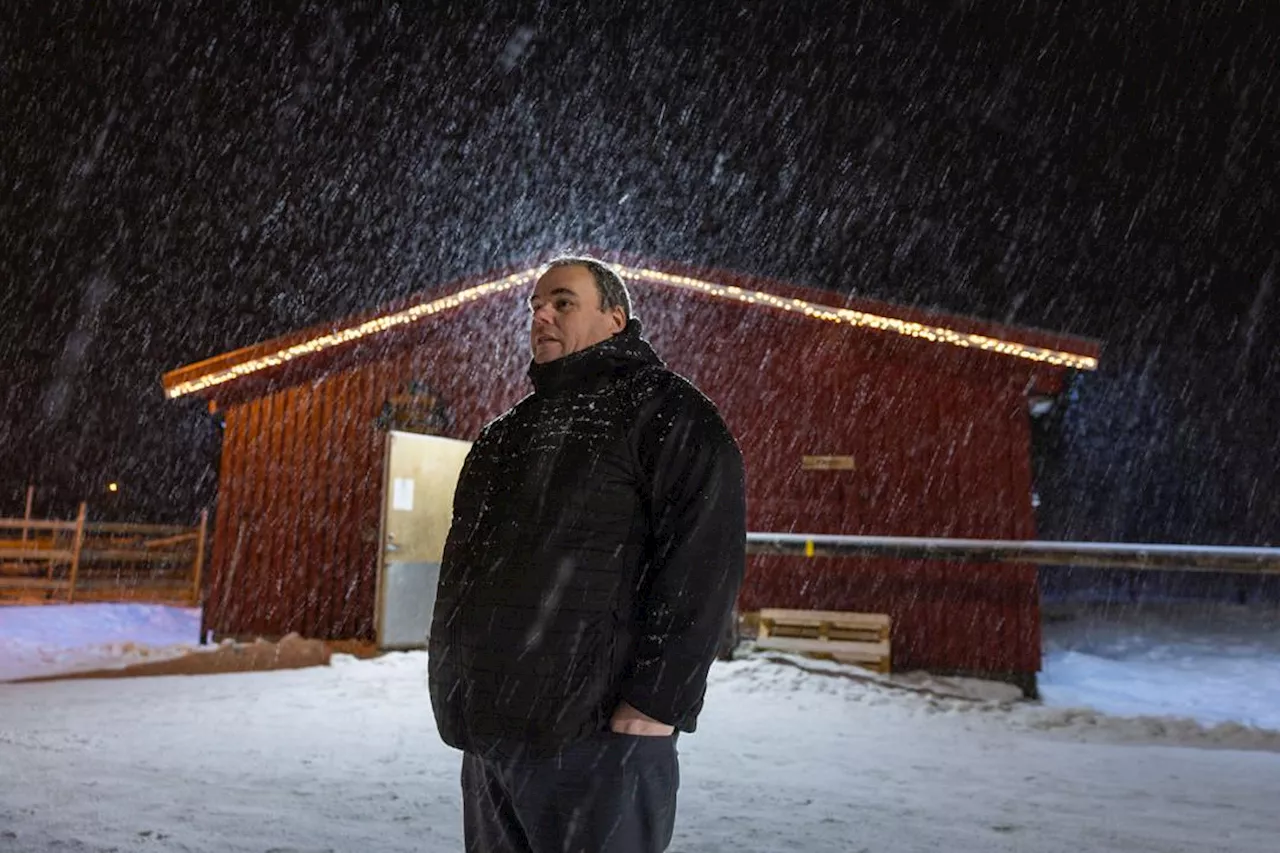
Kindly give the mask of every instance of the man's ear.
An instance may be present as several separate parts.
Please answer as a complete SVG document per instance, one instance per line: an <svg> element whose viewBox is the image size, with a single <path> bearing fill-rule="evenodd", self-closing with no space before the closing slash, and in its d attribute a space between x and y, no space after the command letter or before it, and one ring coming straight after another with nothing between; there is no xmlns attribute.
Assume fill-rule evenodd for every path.
<svg viewBox="0 0 1280 853"><path fill-rule="evenodd" d="M618 334L627 326L627 319L624 311L621 306L615 306L610 309L610 318L613 329L612 334Z"/></svg>

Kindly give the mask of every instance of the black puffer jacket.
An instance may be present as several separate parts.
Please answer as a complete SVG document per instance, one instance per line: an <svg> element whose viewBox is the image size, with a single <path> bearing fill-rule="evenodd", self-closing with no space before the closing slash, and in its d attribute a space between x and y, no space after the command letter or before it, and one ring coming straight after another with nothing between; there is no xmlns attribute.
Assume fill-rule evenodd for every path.
<svg viewBox="0 0 1280 853"><path fill-rule="evenodd" d="M706 676L741 583L744 564L745 520L743 473L740 451L712 403L687 381L664 368L632 320L623 332L593 347L529 369L536 391L484 429L463 466L454 502L453 521L445 549L429 645L430 694L440 733L447 744L478 753L511 741L532 752L549 752L604 727L621 699L654 718L692 732L702 703Z"/></svg>

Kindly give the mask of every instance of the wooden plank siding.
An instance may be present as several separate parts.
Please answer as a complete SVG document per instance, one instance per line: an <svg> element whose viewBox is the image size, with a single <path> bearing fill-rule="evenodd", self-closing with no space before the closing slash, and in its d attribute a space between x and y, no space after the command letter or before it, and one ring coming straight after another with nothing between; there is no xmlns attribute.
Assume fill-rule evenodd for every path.
<svg viewBox="0 0 1280 853"><path fill-rule="evenodd" d="M648 337L671 367L690 378L717 403L743 448L748 473L749 529L761 531L999 538L1034 538L1026 388L1060 388L1064 371L1048 365L827 322L654 285L633 284L633 296ZM219 497L205 604L205 627L219 635L300 633L321 639L372 639L385 432L375 426L383 403L413 380L425 380L442 396L453 421L447 435L473 441L482 426L528 392L525 294L512 291L438 315L411 331L283 373L233 382L212 391L225 418ZM743 610L778 607L887 613L892 619L894 668L1032 673L1039 669L1039 606L1034 567L849 558L813 560L762 556L750 558L740 604ZM854 470L806 471L799 464L803 454L852 456Z"/></svg>
<svg viewBox="0 0 1280 853"><path fill-rule="evenodd" d="M829 326L806 331L807 318L760 314L726 325L712 306L695 306L686 296L667 328L658 323L652 335L672 366L690 376L718 403L742 444L749 474L749 529L820 533L1031 538L1035 530L1030 491L1029 427L1023 390L1040 367L996 362L994 356ZM740 608L784 607L883 612L893 617L894 668L1034 673L1039 667L1038 591L1034 566L955 565L917 561L759 557L751 558ZM852 455L854 471L801 471L799 458L805 453ZM749 357L734 359L732 353L754 350Z"/></svg>

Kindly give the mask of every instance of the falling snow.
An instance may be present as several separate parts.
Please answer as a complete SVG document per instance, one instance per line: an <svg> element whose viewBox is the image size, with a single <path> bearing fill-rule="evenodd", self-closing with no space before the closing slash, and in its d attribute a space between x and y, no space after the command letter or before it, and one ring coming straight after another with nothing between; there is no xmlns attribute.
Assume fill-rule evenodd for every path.
<svg viewBox="0 0 1280 853"><path fill-rule="evenodd" d="M216 498L219 424L200 404L163 399L161 372L278 336L563 251L594 250L753 274L830 290L1094 338L1103 343L1100 372L1076 378L1058 405L1033 423L1038 535L1045 539L1275 545L1280 514L1280 388L1276 149L1280 133L1280 26L1265 4L1031 3L750 3L705 8L684 4L395 4L338 10L319 4L196 4L144 10L53 0L4 12L0 36L0 516L21 516L26 485L37 483L36 517L71 517L86 498L94 517L189 523ZM716 666L702 731L682 742L684 782L674 850L1274 850L1280 771L1274 737L1241 724L1275 726L1275 581L1166 575L1106 588L1108 622L1046 623L1045 698L1091 711L943 698L757 659ZM298 673L0 686L0 851L89 850L277 851L455 849L458 845L457 759L431 729L421 654L399 654ZM148 635L12 628L0 644L0 664L9 677L181 653L168 640L192 618L157 609ZM1253 627L1236 635L1209 611L1167 624L1147 604L1201 598L1233 603ZM460 323L467 340L495 366L510 363L496 330ZM1092 586L1097 578L1064 570L1047 579L1060 591Z"/></svg>
<svg viewBox="0 0 1280 853"><path fill-rule="evenodd" d="M502 4L411 4L341 11L315 5L199 5L141 15L63 1L28 6L0 26L0 281L6 289L0 339L0 498L16 515L28 480L42 484L37 514L68 516L87 494L100 514L189 521L216 490L217 425L199 406L165 403L156 382L162 371L558 250L592 248L762 275L833 290L1101 339L1104 364L1054 417L1038 453L1041 533L1049 538L1259 544L1274 540L1280 485L1274 477L1280 397L1272 329L1277 321L1274 150L1280 32L1260 5L1223 12L1211 4L1162 10L1135 3L1077 4L803 4L772 2L720 8L615 3L597 12L563 3L517 11ZM125 484L110 502L99 497L106 476Z"/></svg>

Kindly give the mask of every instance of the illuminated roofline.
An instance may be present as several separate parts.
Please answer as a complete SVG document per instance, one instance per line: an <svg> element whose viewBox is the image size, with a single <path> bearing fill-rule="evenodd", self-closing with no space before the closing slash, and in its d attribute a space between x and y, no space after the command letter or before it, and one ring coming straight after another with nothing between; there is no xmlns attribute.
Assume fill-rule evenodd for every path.
<svg viewBox="0 0 1280 853"><path fill-rule="evenodd" d="M1097 370L1096 358L908 321L871 313L833 307L794 298L783 298L775 295L649 269L614 265L624 278L688 289L716 297L798 313L808 317L857 327L870 328L965 348L983 350L1068 368ZM542 268L535 267L434 300L391 313L330 333L326 333L266 355L171 386L165 393L172 399L199 392L299 358L405 325L476 300L534 282Z"/></svg>
<svg viewBox="0 0 1280 853"><path fill-rule="evenodd" d="M765 305L832 322L892 332L902 335L966 348L983 350L1074 369L1097 370L1098 360L1093 357L1003 340L973 333L960 332L940 326L933 326L850 309L832 307L795 298L783 298L770 294L642 268L618 267L624 277L658 282L755 305Z"/></svg>
<svg viewBox="0 0 1280 853"><path fill-rule="evenodd" d="M534 282L540 268L531 268L494 281L479 285L448 296L375 318L356 325L330 333L322 334L301 343L284 348L274 353L247 361L222 370L217 370L199 378L177 384L166 390L170 399L198 392L289 361L401 326L481 298Z"/></svg>

